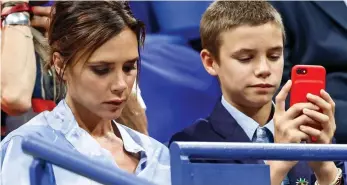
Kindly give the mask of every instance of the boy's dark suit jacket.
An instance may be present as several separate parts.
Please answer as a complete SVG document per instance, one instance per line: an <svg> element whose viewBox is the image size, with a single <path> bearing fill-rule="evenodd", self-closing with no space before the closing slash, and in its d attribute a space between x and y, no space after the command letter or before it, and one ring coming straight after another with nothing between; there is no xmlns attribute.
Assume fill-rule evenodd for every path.
<svg viewBox="0 0 347 185"><path fill-rule="evenodd" d="M243 130L236 121L224 107L219 100L211 115L205 119L200 119L195 123L189 127L178 133L177 133L171 138L170 143L176 141L185 141L218 142L251 142ZM289 173L288 175L291 185L296 185L296 181L300 178L304 178L310 182L313 185L315 181L315 178L312 171L306 162L299 162ZM259 163L259 161L250 160L238 161L234 160L230 162L239 163ZM343 162L337 162L338 167L343 167L342 169L344 170Z"/></svg>

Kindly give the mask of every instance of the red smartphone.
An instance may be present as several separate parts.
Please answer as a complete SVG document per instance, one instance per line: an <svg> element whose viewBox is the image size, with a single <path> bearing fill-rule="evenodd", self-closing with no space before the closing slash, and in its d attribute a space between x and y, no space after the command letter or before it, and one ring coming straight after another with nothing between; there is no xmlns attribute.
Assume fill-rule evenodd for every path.
<svg viewBox="0 0 347 185"><path fill-rule="evenodd" d="M326 83L326 71L324 67L323 66L313 65L297 65L292 68L291 76L292 84L290 95L290 106L291 106L297 103L308 102L307 98L306 98L308 93L314 94L315 95L320 96L320 90L325 89ZM317 127L316 125L309 125L317 129L322 129L321 127ZM311 138L313 142L317 140L315 138Z"/></svg>

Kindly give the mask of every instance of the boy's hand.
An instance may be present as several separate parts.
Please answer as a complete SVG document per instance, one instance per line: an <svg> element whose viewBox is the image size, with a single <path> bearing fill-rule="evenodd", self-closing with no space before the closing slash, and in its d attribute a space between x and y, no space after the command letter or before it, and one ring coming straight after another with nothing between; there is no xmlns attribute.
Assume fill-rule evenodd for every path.
<svg viewBox="0 0 347 185"><path fill-rule="evenodd" d="M304 109L303 112L306 115L315 120L319 123L322 130L317 129L309 126L303 125L300 126L300 130L305 133L311 136L314 136L318 140L314 143L326 144L330 144L334 135L336 128L335 120L334 116L335 110L335 103L327 92L322 89L320 93L321 97L315 95L309 94L307 96L308 101L309 101L316 105L320 108L321 112L310 110ZM337 168L333 162L318 161L316 162L309 162L309 165L315 173L319 184L328 184L332 182L336 176L337 172Z"/></svg>
<svg viewBox="0 0 347 185"><path fill-rule="evenodd" d="M305 114L302 114L304 109L314 111L320 108L312 103L299 103L295 104L286 111L285 110L285 100L290 90L291 86L291 81L289 80L283 87L279 93L276 98L276 104L274 118L275 132L274 137L275 143L299 143L303 141L307 141L310 140L310 135L306 133L298 128L302 126L308 124L313 125L317 125L316 121L312 118Z"/></svg>
<svg viewBox="0 0 347 185"><path fill-rule="evenodd" d="M280 143L298 143L305 140L309 142L311 135L317 138L317 143L322 143L327 144L331 142L336 129L335 120L334 118L335 104L329 94L323 90L321 92L321 97L310 94L306 95L309 103L299 103L294 105L285 112L285 100L291 88L291 81L288 81L277 96L276 99L276 109L274 117L275 131L275 142ZM336 176L337 172L337 168L333 162L319 162L309 162L309 165L315 173L317 179L320 184L330 184ZM322 128L322 130L317 129L307 125L317 126ZM320 109L322 113L318 112ZM285 165L289 167L289 164Z"/></svg>
<svg viewBox="0 0 347 185"><path fill-rule="evenodd" d="M335 103L327 92L323 90L321 90L320 95L321 93L321 97L315 95L309 94L307 96L308 101L309 101L319 107L322 112L306 109L303 110L303 113L307 116L319 123L322 130L319 130L315 128L309 126L303 125L300 126L300 130L305 133L311 136L313 136L317 138L317 143L323 144L327 144L331 143L333 137L336 129L335 118L334 119L335 107Z"/></svg>
<svg viewBox="0 0 347 185"><path fill-rule="evenodd" d="M300 130L299 131L299 126L308 123L312 124L316 124L315 121L306 115L302 115L302 110L305 108L315 110L319 110L319 108L311 103L299 103L294 105L287 111L285 111L285 101L291 87L291 81L289 80L281 90L277 96L276 101L274 118L275 132L274 137L275 143L299 143L304 140L309 140L310 136ZM284 180L283 179L290 169L295 165L296 165L297 161L270 161L270 168L275 169L270 175L282 177L278 179ZM279 184L276 180L273 184Z"/></svg>

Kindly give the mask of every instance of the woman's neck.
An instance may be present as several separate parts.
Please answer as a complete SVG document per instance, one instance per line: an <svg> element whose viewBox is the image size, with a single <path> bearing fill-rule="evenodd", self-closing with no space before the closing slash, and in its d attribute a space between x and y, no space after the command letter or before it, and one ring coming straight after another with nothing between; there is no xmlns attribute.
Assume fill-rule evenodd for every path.
<svg viewBox="0 0 347 185"><path fill-rule="evenodd" d="M258 107L254 107L243 105L238 104L232 101L233 100L228 100L227 97L224 97L229 104L230 104L241 112L243 113L254 120L255 121L261 126L263 126L267 124L270 116L272 107L272 103L271 101L262 106Z"/></svg>
<svg viewBox="0 0 347 185"><path fill-rule="evenodd" d="M82 105L74 101L68 96L66 96L66 102L69 107L71 110L77 122L80 127L88 132L91 136L96 137L102 137L106 136L111 133L114 133L111 120L105 120L96 115L92 112L87 109Z"/></svg>

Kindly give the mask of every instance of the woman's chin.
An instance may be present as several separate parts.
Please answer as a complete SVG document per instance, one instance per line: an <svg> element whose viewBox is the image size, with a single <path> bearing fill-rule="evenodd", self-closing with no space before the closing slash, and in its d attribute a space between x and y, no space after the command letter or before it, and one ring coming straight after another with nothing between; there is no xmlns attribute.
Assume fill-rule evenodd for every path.
<svg viewBox="0 0 347 185"><path fill-rule="evenodd" d="M101 113L101 117L106 120L113 120L117 119L121 116L122 110L116 110L114 111L106 111Z"/></svg>

